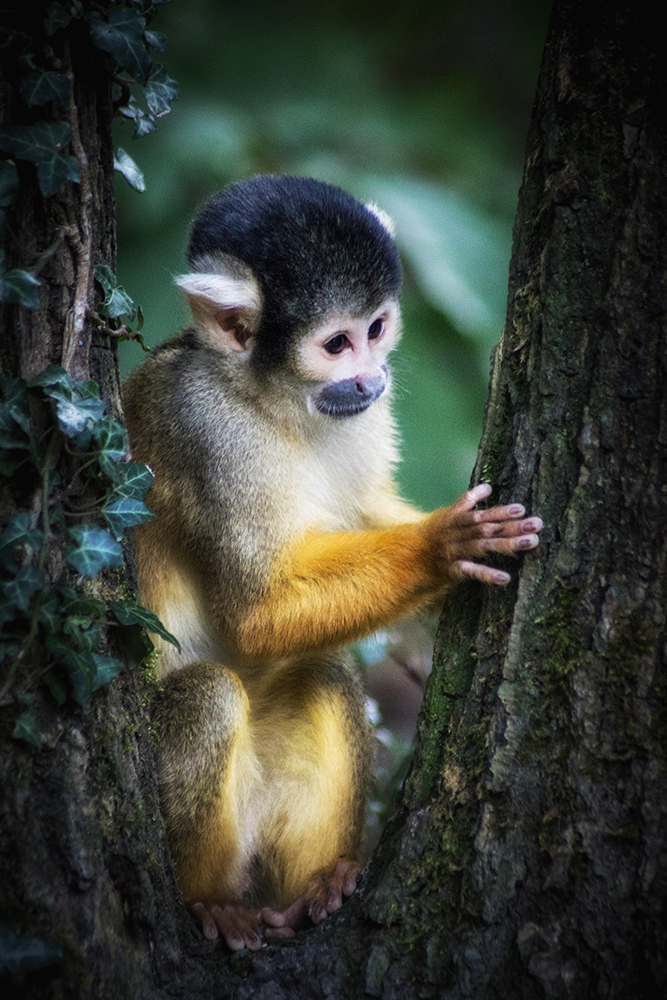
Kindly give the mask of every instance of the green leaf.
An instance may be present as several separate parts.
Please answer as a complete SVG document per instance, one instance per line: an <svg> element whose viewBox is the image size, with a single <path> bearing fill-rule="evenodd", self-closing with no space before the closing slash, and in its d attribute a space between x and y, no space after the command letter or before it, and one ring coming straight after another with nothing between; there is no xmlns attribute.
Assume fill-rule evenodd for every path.
<svg viewBox="0 0 667 1000"><path fill-rule="evenodd" d="M107 23L98 12L90 12L86 17L91 26L90 35L93 44L112 55L121 66L125 68L132 78L143 84L147 79L152 61L144 40L145 19L137 12L127 8L111 10Z"/></svg>
<svg viewBox="0 0 667 1000"><path fill-rule="evenodd" d="M47 5L47 17L44 23L45 30L47 35L51 36L61 29L67 26L72 20L76 16L73 10L68 12L58 2L52 2Z"/></svg>
<svg viewBox="0 0 667 1000"><path fill-rule="evenodd" d="M123 566L123 555L121 545L112 538L108 532L94 525L87 524L73 527L69 529L69 535L77 544L68 548L65 553L66 561L80 574L87 577L94 577L103 569Z"/></svg>
<svg viewBox="0 0 667 1000"><path fill-rule="evenodd" d="M34 550L40 548L43 540L43 531L31 527L31 515L27 512L21 512L13 515L8 519L6 527L0 538L0 561L10 572L18 571L19 565L14 558L14 550L20 546L26 546Z"/></svg>
<svg viewBox="0 0 667 1000"><path fill-rule="evenodd" d="M66 180L80 182L79 164L71 157L59 155L61 150L72 140L72 128L67 122L38 122L32 125L9 125L0 128L0 149L20 159L27 160L36 164L39 184L43 195L48 197L54 194Z"/></svg>
<svg viewBox="0 0 667 1000"><path fill-rule="evenodd" d="M164 52L166 48L167 38L164 34L146 29L144 36L148 45L158 51Z"/></svg>
<svg viewBox="0 0 667 1000"><path fill-rule="evenodd" d="M43 600L39 610L39 619L48 633L55 633L61 630L61 607L59 599L56 594L52 594L45 600Z"/></svg>
<svg viewBox="0 0 667 1000"><path fill-rule="evenodd" d="M21 78L20 92L27 105L30 107L43 105L50 101L54 101L63 111L67 111L69 107L70 91L70 80L66 74L50 71L37 70Z"/></svg>
<svg viewBox="0 0 667 1000"><path fill-rule="evenodd" d="M104 401L89 397L74 401L56 400L56 410L59 427L66 436L72 439L73 444L78 448L83 449L87 448L92 438L95 425L100 421L106 408Z"/></svg>
<svg viewBox="0 0 667 1000"><path fill-rule="evenodd" d="M114 494L118 496L142 500L152 485L154 475L148 466L138 463L129 463L118 465L118 472L122 474L122 481L115 487Z"/></svg>
<svg viewBox="0 0 667 1000"><path fill-rule="evenodd" d="M138 524L145 523L155 518L155 514L140 500L132 498L120 498L111 503L107 503L101 510L114 536L118 541L122 538L125 530Z"/></svg>
<svg viewBox="0 0 667 1000"><path fill-rule="evenodd" d="M76 384L72 376L60 366L55 364L50 364L45 370L38 375L28 384L28 388L42 388L47 396L55 399L72 400L76 393Z"/></svg>
<svg viewBox="0 0 667 1000"><path fill-rule="evenodd" d="M179 90L177 82L168 76L164 64L156 64L152 67L144 92L149 110L155 117L160 117L169 113L171 102L179 98Z"/></svg>
<svg viewBox="0 0 667 1000"><path fill-rule="evenodd" d="M62 662L66 667L69 674L73 697L82 707L88 702L95 688L95 681L97 674L97 668L92 654L88 652L76 652L69 649L62 658Z"/></svg>
<svg viewBox="0 0 667 1000"><path fill-rule="evenodd" d="M43 746L43 738L38 725L34 707L30 706L20 715L12 732L12 737L16 739L21 739L27 742L38 750Z"/></svg>
<svg viewBox="0 0 667 1000"><path fill-rule="evenodd" d="M6 599L22 611L26 613L30 605L32 594L44 586L44 578L34 566L26 565L20 568L13 578L4 582L0 586Z"/></svg>
<svg viewBox="0 0 667 1000"><path fill-rule="evenodd" d="M105 301L98 309L99 315L115 318L124 315L128 317L128 322L133 323L136 317L136 308L132 300L122 287L118 285L116 277L112 270L106 265L96 265L94 269L95 277L102 287L105 294Z"/></svg>
<svg viewBox="0 0 667 1000"><path fill-rule="evenodd" d="M120 146L114 159L114 169L122 174L133 188L141 192L145 191L146 188L144 176L142 172L135 162Z"/></svg>
<svg viewBox="0 0 667 1000"><path fill-rule="evenodd" d="M37 167L37 173L40 189L44 197L50 197L57 192L66 181L71 181L75 183L80 183L80 170L77 162L73 157L59 156L52 157L49 161L40 162Z"/></svg>
<svg viewBox="0 0 667 1000"><path fill-rule="evenodd" d="M0 163L0 207L7 207L13 204L17 195L19 186L18 169L14 163L3 159Z"/></svg>
<svg viewBox="0 0 667 1000"><path fill-rule="evenodd" d="M63 633L71 637L78 650L86 652L94 652L98 647L102 637L102 627L101 623L92 621L89 617L72 615L65 620L63 627Z"/></svg>
<svg viewBox="0 0 667 1000"><path fill-rule="evenodd" d="M92 654L96 667L96 675L93 684L93 692L106 685L123 670L124 665L122 661L114 657L94 653Z"/></svg>
<svg viewBox="0 0 667 1000"><path fill-rule="evenodd" d="M62 612L67 615L93 616L104 617L106 610L107 604L91 595L80 596L73 587L63 587L59 590L63 600Z"/></svg>
<svg viewBox="0 0 667 1000"><path fill-rule="evenodd" d="M0 377L0 385L3 391L4 401L0 406L0 447L7 449L25 449L29 447L31 430L29 405L25 381L21 379L10 379Z"/></svg>
<svg viewBox="0 0 667 1000"><path fill-rule="evenodd" d="M134 120L135 126L134 138L139 138L148 133L156 130L153 116L145 112L139 105L135 97L133 95L126 106L119 108L120 113L125 117Z"/></svg>
<svg viewBox="0 0 667 1000"><path fill-rule="evenodd" d="M19 269L13 269L0 274L0 301L19 304L36 311L40 306L39 288L41 284L40 280L29 272Z"/></svg>
<svg viewBox="0 0 667 1000"><path fill-rule="evenodd" d="M0 149L23 160L27 160L36 164L48 160L68 144L72 137L72 128L67 122L38 122L32 125L12 125L0 127Z"/></svg>
<svg viewBox="0 0 667 1000"><path fill-rule="evenodd" d="M175 646L180 652L180 644L174 635L168 632L154 613L137 603L128 601L110 602L109 608L121 624L126 626L138 624L147 631L158 635Z"/></svg>
<svg viewBox="0 0 667 1000"><path fill-rule="evenodd" d="M109 415L99 420L93 429L94 438L101 453L99 457L99 463L105 474L115 481L122 478L122 473L118 470L117 464L128 452L129 446L126 433L122 426Z"/></svg>
<svg viewBox="0 0 667 1000"><path fill-rule="evenodd" d="M65 685L53 671L49 671L44 675L43 679L55 701L58 706L62 706L66 702L67 691Z"/></svg>

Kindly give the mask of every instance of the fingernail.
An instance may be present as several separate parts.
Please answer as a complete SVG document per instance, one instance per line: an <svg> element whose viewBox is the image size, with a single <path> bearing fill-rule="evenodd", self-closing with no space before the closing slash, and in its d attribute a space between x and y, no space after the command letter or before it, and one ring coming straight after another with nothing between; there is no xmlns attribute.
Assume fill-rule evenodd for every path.
<svg viewBox="0 0 667 1000"><path fill-rule="evenodd" d="M521 516L525 511L522 505L514 504L516 505L511 505L508 509L508 513L512 516Z"/></svg>

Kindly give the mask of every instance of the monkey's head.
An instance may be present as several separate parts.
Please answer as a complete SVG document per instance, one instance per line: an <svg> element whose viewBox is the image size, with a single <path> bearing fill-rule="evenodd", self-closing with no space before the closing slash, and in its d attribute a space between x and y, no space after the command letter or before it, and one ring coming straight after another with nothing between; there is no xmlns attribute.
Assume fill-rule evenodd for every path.
<svg viewBox="0 0 667 1000"><path fill-rule="evenodd" d="M195 218L187 256L193 272L175 279L187 294L197 326L208 345L233 358L259 380L281 374L298 383L310 410L336 419L356 416L383 393L388 379L387 356L399 336L400 318L398 299L401 276L397 252L391 234L391 219L374 206L365 206L344 191L314 179L285 176L262 176L234 184L214 196Z"/></svg>

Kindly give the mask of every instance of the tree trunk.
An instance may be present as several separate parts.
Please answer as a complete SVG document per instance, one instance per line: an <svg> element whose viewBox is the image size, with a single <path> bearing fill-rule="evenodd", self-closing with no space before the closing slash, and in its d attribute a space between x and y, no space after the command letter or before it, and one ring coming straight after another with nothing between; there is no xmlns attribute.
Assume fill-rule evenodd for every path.
<svg viewBox="0 0 667 1000"><path fill-rule="evenodd" d="M130 668L81 708L70 701L59 708L39 680L50 654L38 643L21 664L0 708L0 827L2 831L0 965L12 995L24 997L110 998L161 995L158 985L184 974L179 951L187 928L162 834L144 704L135 655L125 652ZM8 267L40 272L40 309L2 304L2 371L5 376L30 380L53 362L64 366L74 378L98 380L111 413L121 413L115 343L89 316L95 309L94 264L115 265L115 204L113 185L111 62L90 44L87 29L79 22L51 37L40 32L40 12L25 2L7 15L3 40L2 125L25 125L41 119L69 122L74 132L69 151L78 163L81 183L66 182L54 195L43 197L33 164L17 160L20 184L15 204L9 209L5 248ZM50 69L69 76L73 85L68 112L51 103L31 110L19 98L16 68L26 49ZM20 467L2 498L2 520L17 510L31 510L38 524L42 501L39 480ZM35 712L44 743L40 751L11 735L22 708L18 698L27 693L34 698ZM66 582L62 556L50 550L45 571L55 587ZM124 588L123 576L113 573L102 584L106 597L114 599ZM110 628L105 652L123 656L115 631ZM8 660L3 661L0 688L11 675ZM36 404L32 415L40 428L43 415Z"/></svg>

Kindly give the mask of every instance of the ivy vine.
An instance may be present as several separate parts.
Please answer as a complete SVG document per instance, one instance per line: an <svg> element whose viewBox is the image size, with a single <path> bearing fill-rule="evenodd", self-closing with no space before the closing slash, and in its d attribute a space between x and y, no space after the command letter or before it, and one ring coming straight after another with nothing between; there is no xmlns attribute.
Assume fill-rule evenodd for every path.
<svg viewBox="0 0 667 1000"><path fill-rule="evenodd" d="M134 136L141 137L156 129L156 119L170 112L171 103L178 97L178 84L168 76L164 64L153 62L150 49L163 53L166 45L165 35L147 28L159 5L168 0L116 0L95 4L95 9L86 10L80 0L54 0L46 6L43 28L47 37L55 36L78 21L88 29L90 40L95 47L112 57L113 98L117 112L135 123ZM81 183L81 172L76 157L64 152L75 136L71 120L45 120L0 127L0 151L7 155L0 162L0 233L4 231L4 210L13 204L18 191L19 177L15 160L27 161L35 165L40 191L45 198L52 197L65 182ZM53 53L45 49L39 52L26 51L16 59L14 68L18 76L18 90L27 108L46 108L69 119L72 96L72 74L52 67ZM39 279L37 270L5 269L4 252L0 251L0 301L20 304L32 310L39 308ZM114 158L114 166L139 192L145 189L143 173L129 155L119 147ZM127 316L127 333L141 314L132 305L126 313L105 313L113 320Z"/></svg>
<svg viewBox="0 0 667 1000"><path fill-rule="evenodd" d="M43 680L60 706L69 692L77 703L85 705L93 693L122 670L122 661L99 651L104 638L103 625L139 626L177 645L177 641L162 625L155 615L132 600L107 602L91 590L69 586L50 588L44 571L49 545L61 546L66 563L83 579L93 579L104 570L123 567L121 540L126 529L148 521L154 516L143 500L154 476L146 465L130 462L126 430L107 413L96 382L75 380L59 366L53 365L29 383L21 379L0 378L0 472L3 476L36 475L40 483L41 507L39 521L29 512L13 513L0 537L0 660L9 663L0 692L0 706L14 696L26 706L12 733L39 748L42 743L30 691L10 695L17 669L38 642L48 653L36 680ZM56 465L63 449L75 459L70 482L64 482ZM49 404L42 434L36 436L30 405ZM75 524L77 517L96 512L107 527L94 522ZM145 653L153 648L145 637Z"/></svg>
<svg viewBox="0 0 667 1000"><path fill-rule="evenodd" d="M40 749L44 739L37 720L35 692L41 682L60 706L70 697L80 706L121 671L123 664L107 647L107 627L133 628L141 634L145 654L153 648L146 631L179 645L153 613L132 600L109 600L105 579L125 564L122 542L125 531L154 517L143 501L154 477L148 467L131 461L125 429L109 412L94 381L76 381L63 367L52 365L31 381L0 376L0 474L10 491L37 498L32 510L10 514L0 535L0 660L5 672L0 687L0 707L16 703L21 707L12 735ZM5 210L16 202L20 176L17 161L33 163L42 197L50 198L66 183L80 184L83 192L86 179L77 150L77 125L71 66L59 63L49 45L33 44L28 34L0 28L4 48L19 52L12 64L12 87L25 106L27 123L0 126L0 226L4 237ZM116 112L133 121L138 138L155 129L155 120L168 112L179 91L161 63L154 63L150 51L164 52L166 37L147 28L162 0L111 0L93 3L82 0L54 0L46 5L40 30L48 39L75 26L88 32L91 43L108 57ZM120 334L136 336L142 322L141 311L119 285L110 266L97 265L93 271L104 296L94 319ZM40 307L40 269L51 254L48 250L33 270L7 269L0 250L0 300L35 310ZM138 191L146 187L140 170L124 150L118 148L113 165ZM34 121L34 108L45 119Z"/></svg>

